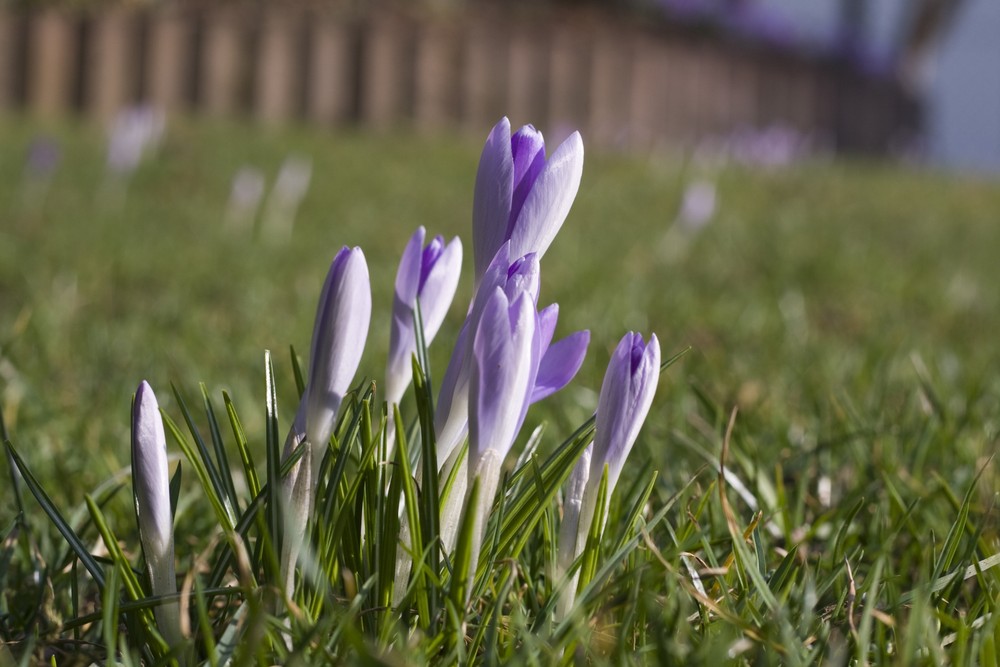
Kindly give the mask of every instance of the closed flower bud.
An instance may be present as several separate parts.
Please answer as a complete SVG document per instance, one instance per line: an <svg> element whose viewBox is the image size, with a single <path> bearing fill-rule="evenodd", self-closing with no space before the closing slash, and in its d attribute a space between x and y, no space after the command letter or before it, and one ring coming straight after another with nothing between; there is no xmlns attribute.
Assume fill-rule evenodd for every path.
<svg viewBox="0 0 1000 667"><path fill-rule="evenodd" d="M171 507L165 433L156 398L149 384L143 381L137 389L133 403L131 449L134 496L140 536L153 596L175 595L177 591L174 558L173 520ZM173 647L181 642L178 601L174 600L155 607L156 624L167 643Z"/></svg>

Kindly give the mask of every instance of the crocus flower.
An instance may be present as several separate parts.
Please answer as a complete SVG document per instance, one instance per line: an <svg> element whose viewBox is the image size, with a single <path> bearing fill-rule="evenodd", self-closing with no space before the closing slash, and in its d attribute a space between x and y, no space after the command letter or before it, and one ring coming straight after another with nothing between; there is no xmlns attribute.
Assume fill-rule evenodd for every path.
<svg viewBox="0 0 1000 667"><path fill-rule="evenodd" d="M244 166L237 171L232 180L230 196L226 214L226 221L228 226L242 230L247 230L251 229L265 191L265 175L259 170L249 166Z"/></svg>
<svg viewBox="0 0 1000 667"><path fill-rule="evenodd" d="M174 558L173 520L171 508L165 434L156 398L149 384L143 380L136 391L132 413L132 465L134 494L140 537L153 596L173 595L177 593ZM156 624L169 646L174 647L182 642L178 602L174 600L155 607Z"/></svg>
<svg viewBox="0 0 1000 667"><path fill-rule="evenodd" d="M472 561L469 577L474 576L487 516L500 479L501 466L523 423L537 367L538 333L536 327L537 316L529 294L523 292L512 303L502 289L497 287L487 300L473 340L473 358L469 405L470 438L468 484L478 477L480 485L476 507L469 509L473 512ZM465 591L472 590L470 581Z"/></svg>
<svg viewBox="0 0 1000 667"><path fill-rule="evenodd" d="M641 334L629 332L620 341L611 359L603 381L595 421L594 441L572 472L564 508L563 524L560 531L559 564L563 571L583 552L597 506L597 496L605 465L608 469L607 500L614 490L625 462L650 408L658 381L660 368L660 348L655 334L645 343ZM559 612L564 616L572 602L578 577L574 576L560 601Z"/></svg>
<svg viewBox="0 0 1000 667"><path fill-rule="evenodd" d="M699 179L693 181L686 186L683 194L682 201L676 219L676 224L683 230L689 232L696 232L709 224L715 214L717 197L715 184L709 180Z"/></svg>
<svg viewBox="0 0 1000 667"><path fill-rule="evenodd" d="M319 299L311 344L309 376L294 422L286 440L284 454L286 458L304 441L306 450L283 480L283 494L285 517L281 561L287 592L291 591L294 580L294 567L305 533L306 523L311 512L320 461L331 434L340 406L352 382L361 358L369 327L371 311L371 293L368 269L362 249L344 247L337 254L331 265Z"/></svg>
<svg viewBox="0 0 1000 667"><path fill-rule="evenodd" d="M282 164L267 202L262 224L262 231L273 239L284 240L290 237L298 209L308 190L311 181L312 169L312 160L307 156L293 154L287 157Z"/></svg>
<svg viewBox="0 0 1000 667"><path fill-rule="evenodd" d="M578 131L572 134L546 159L543 135L530 125L525 126L512 136L509 121L505 116L494 126L484 146L477 173L473 207L473 234L475 281L477 287L491 260L505 241L511 241L510 256L519 257L533 252L541 259L565 220L578 190L583 168L583 143Z"/></svg>
<svg viewBox="0 0 1000 667"><path fill-rule="evenodd" d="M39 136L32 140L28 148L25 167L27 177L32 179L43 180L49 179L58 167L61 160L61 152L59 144L54 138L46 136Z"/></svg>
<svg viewBox="0 0 1000 667"><path fill-rule="evenodd" d="M121 177L131 174L148 154L156 150L161 142L165 127L165 118L162 112L148 106L127 107L118 113L112 123L108 144L107 163L109 171Z"/></svg>
<svg viewBox="0 0 1000 667"><path fill-rule="evenodd" d="M419 299L425 344L429 345L441 326L457 289L462 259L462 245L457 237L446 245L442 236L436 236L424 247L425 229L421 226L414 233L404 251L396 277L385 389L385 400L391 404L400 402L412 378L412 356L416 350L416 337L414 317L415 307Z"/></svg>

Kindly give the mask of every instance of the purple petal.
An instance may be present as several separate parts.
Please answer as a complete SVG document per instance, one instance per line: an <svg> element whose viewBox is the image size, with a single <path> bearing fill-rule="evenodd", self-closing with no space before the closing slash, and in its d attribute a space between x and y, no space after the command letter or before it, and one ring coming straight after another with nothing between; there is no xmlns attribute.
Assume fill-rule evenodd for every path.
<svg viewBox="0 0 1000 667"><path fill-rule="evenodd" d="M543 355L550 345L554 334L558 319L559 312L559 308L558 304L554 303L548 306L538 313L538 324L540 332L540 349Z"/></svg>
<svg viewBox="0 0 1000 667"><path fill-rule="evenodd" d="M446 315L456 292L461 272L462 254L462 246L460 238L456 237L446 246L441 245L430 267L425 266L426 272L422 279L419 297L424 331L425 344L429 345L436 335ZM439 241L442 245L444 243L440 236L432 244ZM428 255L425 250L425 260Z"/></svg>
<svg viewBox="0 0 1000 667"><path fill-rule="evenodd" d="M424 227L420 226L410 238L402 254L395 281L395 296L402 304L412 306L416 299L421 284L423 245L426 232Z"/></svg>
<svg viewBox="0 0 1000 667"><path fill-rule="evenodd" d="M530 399L532 403L536 402L560 390L570 382L579 370L584 360L589 343L590 335L589 331L583 330L572 334L548 347L541 360Z"/></svg>
<svg viewBox="0 0 1000 667"><path fill-rule="evenodd" d="M444 249L444 239L441 235L437 235L431 240L423 250L421 261L421 270L419 282L420 289L422 289L431 270L435 265Z"/></svg>
<svg viewBox="0 0 1000 667"><path fill-rule="evenodd" d="M308 441L322 447L327 442L341 402L352 382L361 358L369 327L371 311L371 290L368 270L364 255L360 248L343 248L331 265L318 308L314 332L307 393L306 428Z"/></svg>
<svg viewBox="0 0 1000 667"><path fill-rule="evenodd" d="M522 294L527 293L531 298L533 304L537 302L540 285L540 268L538 258L533 252L518 259L509 267L504 291L508 299L512 303Z"/></svg>
<svg viewBox="0 0 1000 667"><path fill-rule="evenodd" d="M493 128L485 144L477 171L473 207L473 238L475 281L477 285L491 259L506 239L512 201L514 171L509 120L505 116Z"/></svg>
<svg viewBox="0 0 1000 667"><path fill-rule="evenodd" d="M559 146L546 163L544 168L535 181L512 228L511 238L511 255L517 257L534 251L541 258L562 226L576 196L582 174L584 150L579 132L575 132Z"/></svg>
<svg viewBox="0 0 1000 667"><path fill-rule="evenodd" d="M511 232L528 194L545 165L544 139L541 132L537 131L532 125L525 125L514 134L511 139L514 172L512 204L507 231L508 237Z"/></svg>
<svg viewBox="0 0 1000 667"><path fill-rule="evenodd" d="M523 294L511 305L502 291L498 289L489 297L473 342L473 362L469 399L470 469L475 470L481 457L489 450L497 451L502 458L508 452L520 428L533 374L532 347L536 342L534 308L529 297Z"/></svg>

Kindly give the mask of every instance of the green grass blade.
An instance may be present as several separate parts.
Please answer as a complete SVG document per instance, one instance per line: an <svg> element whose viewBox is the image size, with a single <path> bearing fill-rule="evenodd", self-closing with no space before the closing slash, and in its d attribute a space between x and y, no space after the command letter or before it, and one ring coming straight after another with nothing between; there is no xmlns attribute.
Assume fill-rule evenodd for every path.
<svg viewBox="0 0 1000 667"><path fill-rule="evenodd" d="M76 533L65 520L59 511L23 461L9 440L4 440L4 446L9 458L17 469L29 490L50 520L101 589L105 587L105 578L103 570Z"/></svg>
<svg viewBox="0 0 1000 667"><path fill-rule="evenodd" d="M217 465L218 473L230 502L238 516L240 508L234 483L230 464L214 409L205 384L201 382L200 387Z"/></svg>
<svg viewBox="0 0 1000 667"><path fill-rule="evenodd" d="M255 498L260 494L261 486L252 454L249 449L247 437L230 396L227 392L223 392L223 398L243 468L245 477L251 498Z"/></svg>

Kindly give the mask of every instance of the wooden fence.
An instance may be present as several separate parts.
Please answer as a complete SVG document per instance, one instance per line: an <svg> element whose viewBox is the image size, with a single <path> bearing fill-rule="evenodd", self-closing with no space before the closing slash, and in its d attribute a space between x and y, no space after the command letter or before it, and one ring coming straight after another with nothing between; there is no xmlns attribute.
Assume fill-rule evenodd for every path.
<svg viewBox="0 0 1000 667"><path fill-rule="evenodd" d="M355 123L377 128L406 124L420 129L467 128L479 134L503 115L547 129L581 128L590 144L613 147L687 146L707 136L781 124L836 148L880 152L916 127L917 108L892 82L866 76L837 61L781 52L717 34L695 33L658 21L604 14L594 10L522 9L512 14L492 5L474 4L447 11L376 5L363 10L340 5L303 6L259 3L216 6L161 5L151 9L124 8L96 13L54 11L0 11L0 111L24 109L41 116L84 114L104 121L124 106L144 101L168 111L224 116L250 116L269 123L303 120L323 125Z"/></svg>

